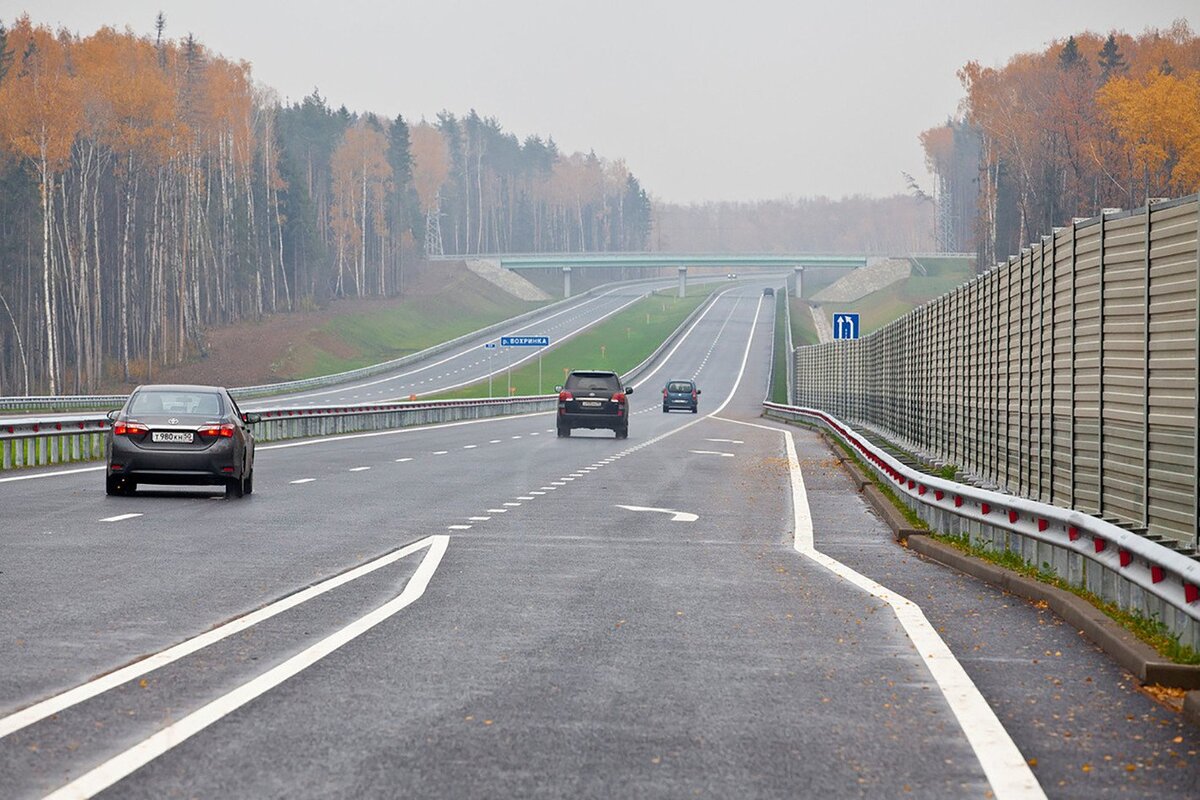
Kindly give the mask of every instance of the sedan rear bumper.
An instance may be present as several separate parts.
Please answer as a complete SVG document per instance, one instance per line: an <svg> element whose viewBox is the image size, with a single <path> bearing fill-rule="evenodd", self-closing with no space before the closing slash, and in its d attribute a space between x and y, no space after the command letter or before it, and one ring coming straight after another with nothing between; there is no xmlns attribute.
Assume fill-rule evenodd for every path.
<svg viewBox="0 0 1200 800"><path fill-rule="evenodd" d="M232 440L221 440L201 450L146 449L140 447L120 437L113 436L107 463L107 475L122 476L138 482L162 484L185 484L218 485L233 477L238 477L237 452Z"/></svg>

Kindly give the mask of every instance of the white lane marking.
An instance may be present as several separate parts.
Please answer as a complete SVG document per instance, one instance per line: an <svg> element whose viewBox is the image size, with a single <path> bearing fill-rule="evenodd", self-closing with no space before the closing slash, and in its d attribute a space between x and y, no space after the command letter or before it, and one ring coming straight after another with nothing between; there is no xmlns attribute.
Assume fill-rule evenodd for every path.
<svg viewBox="0 0 1200 800"><path fill-rule="evenodd" d="M520 439L523 437L520 435L515 435L511 436L511 439L516 440L516 439Z"/></svg>
<svg viewBox="0 0 1200 800"><path fill-rule="evenodd" d="M304 670L413 603L423 595L447 548L450 537L443 535L427 537L428 552L402 592L398 596L280 664L130 748L47 796L47 800L62 800L66 798L90 798L222 718Z"/></svg>
<svg viewBox="0 0 1200 800"><path fill-rule="evenodd" d="M288 483L295 485L309 483L315 481L315 478L303 478L301 479L293 480Z"/></svg>
<svg viewBox="0 0 1200 800"><path fill-rule="evenodd" d="M474 449L478 447L479 446L474 444L471 444L463 446L463 449Z"/></svg>
<svg viewBox="0 0 1200 800"><path fill-rule="evenodd" d="M439 450L441 451L433 451L432 455L441 455L448 454L448 451L444 450Z"/></svg>
<svg viewBox="0 0 1200 800"><path fill-rule="evenodd" d="M794 550L890 606L927 667L957 719L985 774L997 799L1025 798L1044 800L1045 795L1027 762L992 709L918 605L816 549L812 519L793 434L789 431L737 420L721 420L783 433L791 478L795 532Z"/></svg>
<svg viewBox="0 0 1200 800"><path fill-rule="evenodd" d="M492 518L489 516L472 516L467 519L476 522L488 521Z"/></svg>
<svg viewBox="0 0 1200 800"><path fill-rule="evenodd" d="M502 440L496 439L494 439L489 441L490 444L500 443Z"/></svg>
<svg viewBox="0 0 1200 800"><path fill-rule="evenodd" d="M546 494L546 492L542 490L532 490L528 493L531 495L537 496Z"/></svg>
<svg viewBox="0 0 1200 800"><path fill-rule="evenodd" d="M518 507L522 504L519 502L514 502L510 501L502 503L503 506L510 507Z"/></svg>
<svg viewBox="0 0 1200 800"><path fill-rule="evenodd" d="M525 495L527 496L518 496L517 500L528 501L535 499L533 496Z"/></svg>
<svg viewBox="0 0 1200 800"><path fill-rule="evenodd" d="M565 485L565 482L561 481L554 481L549 484L553 487L560 487Z"/></svg>
<svg viewBox="0 0 1200 800"><path fill-rule="evenodd" d="M690 450L688 451L694 454L709 455L715 455L723 457L734 457L734 453L729 453L717 451L705 450Z"/></svg>
<svg viewBox="0 0 1200 800"><path fill-rule="evenodd" d="M540 435L540 432L538 432L534 431L536 432L532 432L528 435L532 436L536 436Z"/></svg>
<svg viewBox="0 0 1200 800"><path fill-rule="evenodd" d="M90 467L32 474L0 478L1 483L70 475L89 472L102 471L106 469L106 466L99 466L95 467Z"/></svg>
<svg viewBox="0 0 1200 800"><path fill-rule="evenodd" d="M124 514L98 520L101 522L117 522L142 516L142 513L127 513Z"/></svg>
<svg viewBox="0 0 1200 800"><path fill-rule="evenodd" d="M553 491L557 489L557 487L553 486L546 486L541 488L544 492Z"/></svg>
<svg viewBox="0 0 1200 800"><path fill-rule="evenodd" d="M414 459L411 457L405 457L401 458L394 459L396 463L403 463L408 462Z"/></svg>
<svg viewBox="0 0 1200 800"><path fill-rule="evenodd" d="M369 470L372 468L369 466L361 466L349 469L350 472L360 472Z"/></svg>
<svg viewBox="0 0 1200 800"><path fill-rule="evenodd" d="M575 477L569 476L564 476L560 479L563 481L568 482L575 480Z"/></svg>
<svg viewBox="0 0 1200 800"><path fill-rule="evenodd" d="M446 527L451 530L468 530L472 528L472 525L462 524L453 524Z"/></svg>
<svg viewBox="0 0 1200 800"><path fill-rule="evenodd" d="M719 438L706 438L705 441L717 443L744 444L744 441L742 440Z"/></svg>
<svg viewBox="0 0 1200 800"><path fill-rule="evenodd" d="M506 513L508 509L506 508L491 508L485 510L489 513L494 514Z"/></svg>
<svg viewBox="0 0 1200 800"><path fill-rule="evenodd" d="M690 512L684 512L666 508L647 507L617 504L617 507L631 511L640 512L652 512L668 514L672 514L672 521L687 522L693 522L699 519L698 515Z"/></svg>
<svg viewBox="0 0 1200 800"><path fill-rule="evenodd" d="M0 720L0 739L25 727L167 665L356 579L377 570L429 546L435 537L428 537L418 541L281 599L246 615L235 619L115 671L37 703Z"/></svg>

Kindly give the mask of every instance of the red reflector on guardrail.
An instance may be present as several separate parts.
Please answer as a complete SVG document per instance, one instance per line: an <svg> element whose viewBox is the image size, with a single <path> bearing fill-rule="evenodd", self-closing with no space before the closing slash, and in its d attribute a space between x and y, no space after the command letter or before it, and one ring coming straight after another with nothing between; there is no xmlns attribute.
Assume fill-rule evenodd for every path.
<svg viewBox="0 0 1200 800"><path fill-rule="evenodd" d="M921 485L918 490L918 494L922 496L926 494L927 490L927 486Z"/></svg>
<svg viewBox="0 0 1200 800"><path fill-rule="evenodd" d="M1132 554L1129 550L1119 549L1118 552L1120 567L1127 567L1132 561Z"/></svg>
<svg viewBox="0 0 1200 800"><path fill-rule="evenodd" d="M1010 509L1008 513L1008 518L1010 523L1015 523L1019 520L1019 515L1017 511Z"/></svg>
<svg viewBox="0 0 1200 800"><path fill-rule="evenodd" d="M1185 599L1188 604L1193 603L1200 599L1200 588L1193 584L1185 582L1183 584L1185 595Z"/></svg>
<svg viewBox="0 0 1200 800"><path fill-rule="evenodd" d="M1047 530L1049 525L1048 520L1044 519L1038 519L1038 531L1043 532Z"/></svg>
<svg viewBox="0 0 1200 800"><path fill-rule="evenodd" d="M909 479L908 482L908 488L911 489L915 488L916 484L915 480Z"/></svg>
<svg viewBox="0 0 1200 800"><path fill-rule="evenodd" d="M1068 531L1069 541L1077 541L1080 537L1080 533L1077 527L1073 526L1069 526Z"/></svg>
<svg viewBox="0 0 1200 800"><path fill-rule="evenodd" d="M981 504L981 512L984 516L990 514L990 504L985 502Z"/></svg>
<svg viewBox="0 0 1200 800"><path fill-rule="evenodd" d="M1103 538L1097 537L1094 540L1094 550L1098 553L1103 551L1106 547L1106 542Z"/></svg>
<svg viewBox="0 0 1200 800"><path fill-rule="evenodd" d="M1165 577L1165 571L1163 567L1156 565L1151 565L1150 569L1152 581L1154 583L1159 583L1163 581Z"/></svg>
<svg viewBox="0 0 1200 800"><path fill-rule="evenodd" d="M955 507L961 507L963 504L963 497L956 495L954 501Z"/></svg>
<svg viewBox="0 0 1200 800"><path fill-rule="evenodd" d="M944 492L939 489L935 491L935 500L941 501L944 497Z"/></svg>

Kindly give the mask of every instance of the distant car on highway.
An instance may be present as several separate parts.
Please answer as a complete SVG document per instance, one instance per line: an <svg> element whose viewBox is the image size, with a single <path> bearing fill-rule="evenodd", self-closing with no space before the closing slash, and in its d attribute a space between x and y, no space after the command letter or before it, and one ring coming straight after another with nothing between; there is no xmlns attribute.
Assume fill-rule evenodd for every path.
<svg viewBox="0 0 1200 800"><path fill-rule="evenodd" d="M622 387L619 375L610 371L588 370L574 370L568 374L563 385L555 388L559 393L557 427L557 436L569 437L573 429L580 428L613 430L617 438L628 438L628 395L633 393L633 387Z"/></svg>
<svg viewBox="0 0 1200 800"><path fill-rule="evenodd" d="M667 414L671 409L690 410L693 414L698 412L698 398L701 393L693 380L669 380L664 387L663 394L662 411Z"/></svg>
<svg viewBox="0 0 1200 800"><path fill-rule="evenodd" d="M763 291L763 296L774 296L774 288L770 287L766 287Z"/></svg>
<svg viewBox="0 0 1200 800"><path fill-rule="evenodd" d="M736 273L727 273L727 279L731 280L735 280L738 277Z"/></svg>
<svg viewBox="0 0 1200 800"><path fill-rule="evenodd" d="M140 484L192 484L225 486L227 496L239 497L253 491L254 463L254 438L250 426L260 420L259 414L242 413L226 389L213 386L185 385L147 385L136 388L122 409L108 413L112 425L107 437L106 493L132 495Z"/></svg>

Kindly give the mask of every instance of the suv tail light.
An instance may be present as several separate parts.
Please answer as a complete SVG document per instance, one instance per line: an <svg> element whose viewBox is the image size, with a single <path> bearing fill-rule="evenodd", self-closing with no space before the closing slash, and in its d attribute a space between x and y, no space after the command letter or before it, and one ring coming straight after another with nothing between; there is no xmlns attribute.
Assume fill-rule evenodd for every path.
<svg viewBox="0 0 1200 800"><path fill-rule="evenodd" d="M134 436L139 435L143 435L149 432L148 427L137 423L131 423L120 421L115 423L112 430L115 435Z"/></svg>
<svg viewBox="0 0 1200 800"><path fill-rule="evenodd" d="M694 401L698 399L697 396L697 392L694 388L691 393L691 396Z"/></svg>
<svg viewBox="0 0 1200 800"><path fill-rule="evenodd" d="M612 402L622 403L626 402L626 394L623 392L616 392L612 397Z"/></svg>
<svg viewBox="0 0 1200 800"><path fill-rule="evenodd" d="M565 402L573 400L573 396L571 392L565 390L560 392L558 398L560 402Z"/></svg>
<svg viewBox="0 0 1200 800"><path fill-rule="evenodd" d="M235 425L227 423L219 426L206 427L199 430L199 434L203 436L225 438L230 438L234 435Z"/></svg>
<svg viewBox="0 0 1200 800"><path fill-rule="evenodd" d="M664 398L668 395L668 391L667 388L664 387L664 389L662 391Z"/></svg>

